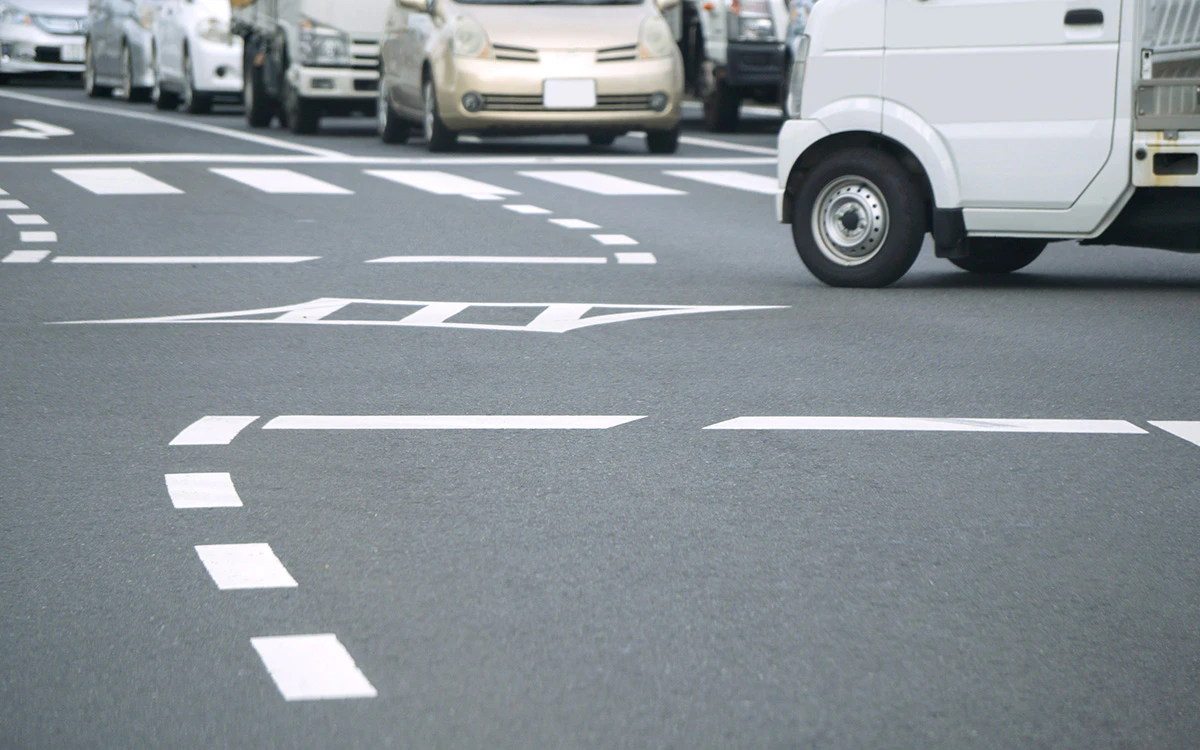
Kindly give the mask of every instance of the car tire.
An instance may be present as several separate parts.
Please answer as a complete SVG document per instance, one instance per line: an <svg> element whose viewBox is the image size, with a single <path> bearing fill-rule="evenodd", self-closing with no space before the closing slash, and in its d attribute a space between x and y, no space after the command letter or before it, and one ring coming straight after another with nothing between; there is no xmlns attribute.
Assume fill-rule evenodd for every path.
<svg viewBox="0 0 1200 750"><path fill-rule="evenodd" d="M133 85L132 53L127 44L122 46L122 76L121 97L125 102L138 103L149 101L150 95L150 90L142 87L137 87Z"/></svg>
<svg viewBox="0 0 1200 750"><path fill-rule="evenodd" d="M287 126L292 133L303 135L315 134L319 130L320 112L317 103L302 97L290 82L285 82L284 104Z"/></svg>
<svg viewBox="0 0 1200 750"><path fill-rule="evenodd" d="M1017 238L969 238L968 243L969 255L964 258L950 258L952 263L962 269L977 274L996 275L1012 273L1024 268L1036 260L1046 248L1048 240Z"/></svg>
<svg viewBox="0 0 1200 750"><path fill-rule="evenodd" d="M740 113L741 95L719 80L714 82L703 98L703 110L705 125L709 131L723 133L737 131Z"/></svg>
<svg viewBox="0 0 1200 750"><path fill-rule="evenodd" d="M590 145L594 147L607 147L612 146L615 142L617 135L612 133L590 133L587 137Z"/></svg>
<svg viewBox="0 0 1200 750"><path fill-rule="evenodd" d="M157 52L154 68L154 78L155 82L151 95L151 99L157 110L164 111L174 110L178 108L179 104L179 96L175 93L164 88L162 82L161 74L157 64Z"/></svg>
<svg viewBox="0 0 1200 750"><path fill-rule="evenodd" d="M807 176L793 202L792 229L796 249L805 266L821 281L831 286L872 288L890 285L901 278L912 266L920 252L928 228L926 197L915 177L892 156L876 149L855 148L835 153L821 161Z"/></svg>
<svg viewBox="0 0 1200 750"><path fill-rule="evenodd" d="M269 128L276 113L275 105L266 94L262 67L254 65L253 58L247 54L245 64L245 72L243 92L243 102L248 125L253 128Z"/></svg>
<svg viewBox="0 0 1200 750"><path fill-rule="evenodd" d="M648 131L646 134L646 142L648 151L653 154L674 154L678 149L680 134L680 128L678 125L671 130L657 131Z"/></svg>
<svg viewBox="0 0 1200 750"><path fill-rule="evenodd" d="M83 84L86 95L90 98L103 98L110 97L113 91L111 87L98 85L96 81L96 74L92 48L90 44L85 45L85 66L83 76Z"/></svg>
<svg viewBox="0 0 1200 750"><path fill-rule="evenodd" d="M0 86L4 86L9 84L10 80L11 80L9 74L4 73L0 73Z"/></svg>
<svg viewBox="0 0 1200 750"><path fill-rule="evenodd" d="M427 78L423 86L423 131L427 148L431 152L445 152L454 150L457 144L458 134L448 129L441 120L437 105L435 84L431 78Z"/></svg>
<svg viewBox="0 0 1200 750"><path fill-rule="evenodd" d="M380 85L379 100L377 104L377 129L382 142L389 144L403 144L407 142L410 132L410 124L397 117L391 105L386 87L381 80Z"/></svg>
<svg viewBox="0 0 1200 750"><path fill-rule="evenodd" d="M184 82L184 88L181 98L181 104L183 111L189 114L198 115L208 114L212 110L213 100L211 95L196 91L193 64L187 49L185 48L183 54Z"/></svg>

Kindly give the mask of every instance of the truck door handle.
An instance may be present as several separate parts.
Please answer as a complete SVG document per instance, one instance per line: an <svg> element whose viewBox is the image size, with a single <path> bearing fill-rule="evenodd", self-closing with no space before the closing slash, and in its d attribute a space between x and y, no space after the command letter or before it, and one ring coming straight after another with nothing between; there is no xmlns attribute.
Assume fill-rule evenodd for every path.
<svg viewBox="0 0 1200 750"><path fill-rule="evenodd" d="M1098 9L1073 9L1066 12L1064 20L1065 25L1070 26L1077 26L1100 25L1104 24L1104 15L1102 11Z"/></svg>

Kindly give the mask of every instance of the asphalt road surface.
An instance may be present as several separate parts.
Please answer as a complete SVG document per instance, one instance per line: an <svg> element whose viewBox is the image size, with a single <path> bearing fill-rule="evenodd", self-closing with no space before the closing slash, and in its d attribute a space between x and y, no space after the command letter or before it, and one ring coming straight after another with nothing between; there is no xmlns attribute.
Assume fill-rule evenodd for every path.
<svg viewBox="0 0 1200 750"><path fill-rule="evenodd" d="M247 129L236 109L196 118L84 97L71 87L17 86L0 90L0 314L0 743L6 747L1196 747L1200 715L1200 257L1058 244L1025 271L999 280L969 276L927 251L901 284L876 292L824 288L802 269L770 198L776 118L756 115L738 135L710 136L692 112L678 156L652 159L634 136L595 151L576 138L486 139L434 159L417 142L385 148L366 119L334 120L315 138Z"/></svg>

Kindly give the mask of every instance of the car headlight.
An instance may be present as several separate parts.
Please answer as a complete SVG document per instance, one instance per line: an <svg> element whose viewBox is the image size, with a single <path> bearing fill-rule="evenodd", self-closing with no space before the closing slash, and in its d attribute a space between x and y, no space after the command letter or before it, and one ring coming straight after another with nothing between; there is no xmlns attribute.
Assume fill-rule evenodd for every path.
<svg viewBox="0 0 1200 750"><path fill-rule="evenodd" d="M342 31L316 23L305 16L300 23L300 61L302 65L321 67L348 67L352 64L349 36Z"/></svg>
<svg viewBox="0 0 1200 750"><path fill-rule="evenodd" d="M451 32L451 49L454 55L460 57L474 58L488 56L489 48L489 43L487 35L483 27L475 20L465 16L460 16L454 22Z"/></svg>
<svg viewBox="0 0 1200 750"><path fill-rule="evenodd" d="M25 10L13 4L5 2L0 2L0 23L7 24L31 24L33 21L32 16Z"/></svg>
<svg viewBox="0 0 1200 750"><path fill-rule="evenodd" d="M786 94L785 111L790 118L799 118L801 109L803 85L810 40L809 35L801 35L797 40L790 76L788 90Z"/></svg>
<svg viewBox="0 0 1200 750"><path fill-rule="evenodd" d="M136 18L139 25L146 30L152 30L157 13L157 7L153 5L140 5L137 9Z"/></svg>
<svg viewBox="0 0 1200 750"><path fill-rule="evenodd" d="M641 25L639 33L639 55L643 58L662 58L670 56L676 47L676 43L671 28L661 16L654 15L646 18Z"/></svg>
<svg viewBox="0 0 1200 750"><path fill-rule="evenodd" d="M771 11L769 0L730 0L730 11L729 38L735 41L766 42L778 40Z"/></svg>
<svg viewBox="0 0 1200 750"><path fill-rule="evenodd" d="M232 38L230 24L217 18L207 18L198 22L196 30L197 35L206 40L223 44L229 44Z"/></svg>

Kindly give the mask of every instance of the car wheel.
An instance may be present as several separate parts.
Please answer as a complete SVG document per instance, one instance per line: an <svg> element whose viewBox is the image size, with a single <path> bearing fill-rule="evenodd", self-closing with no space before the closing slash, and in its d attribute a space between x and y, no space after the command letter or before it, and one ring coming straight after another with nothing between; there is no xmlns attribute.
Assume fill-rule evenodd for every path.
<svg viewBox="0 0 1200 750"><path fill-rule="evenodd" d="M646 140L648 151L654 154L674 154L678 149L680 134L680 127L678 126L670 130L660 131L648 131L646 135Z"/></svg>
<svg viewBox="0 0 1200 750"><path fill-rule="evenodd" d="M733 132L738 128L741 98L738 93L722 82L718 80L707 90L703 99L703 111L706 128L712 132Z"/></svg>
<svg viewBox="0 0 1200 750"><path fill-rule="evenodd" d="M792 230L796 248L804 264L819 279L830 286L853 287L882 287L893 283L903 276L915 262L924 240L927 225L925 197L921 188L910 172L890 155L874 149L849 149L827 157L807 175L793 203Z"/></svg>
<svg viewBox="0 0 1200 750"><path fill-rule="evenodd" d="M149 100L149 90L134 86L132 53L128 45L124 45L122 53L122 75L121 98L128 102L143 102Z"/></svg>
<svg viewBox="0 0 1200 750"><path fill-rule="evenodd" d="M263 78L263 71L261 67L253 65L253 59L248 55L245 64L245 71L243 95L243 101L248 125L253 128L266 128L270 126L275 114L275 105L266 95Z"/></svg>
<svg viewBox="0 0 1200 750"><path fill-rule="evenodd" d="M155 54L155 62L153 67L154 73L154 86L151 94L151 98L156 108L163 111L176 109L179 105L179 99L178 95L164 88L162 82L161 73L157 61L157 51Z"/></svg>
<svg viewBox="0 0 1200 750"><path fill-rule="evenodd" d="M608 147L613 145L617 136L611 133L592 133L587 136L590 145L596 147Z"/></svg>
<svg viewBox="0 0 1200 750"><path fill-rule="evenodd" d="M193 62L186 47L183 53L184 87L181 99L183 109L186 113L199 115L210 113L213 102L211 95L196 91Z"/></svg>
<svg viewBox="0 0 1200 750"><path fill-rule="evenodd" d="M969 238L968 243L968 256L964 258L950 258L952 263L962 269L973 273L994 275L1011 273L1026 267L1037 259L1046 248L1048 241L1044 240L1016 238Z"/></svg>
<svg viewBox="0 0 1200 750"><path fill-rule="evenodd" d="M112 95L112 88L98 85L96 81L96 74L92 48L90 44L85 45L85 64L83 76L83 84L86 95L91 98L97 98L108 97Z"/></svg>
<svg viewBox="0 0 1200 750"><path fill-rule="evenodd" d="M284 96L287 126L294 134L314 134L319 130L320 112L316 103L302 97L290 82L285 82L285 92Z"/></svg>
<svg viewBox="0 0 1200 750"><path fill-rule="evenodd" d="M458 134L448 129L443 123L438 112L437 106L435 86L432 79L427 79L423 87L423 105L424 109L423 130L427 148L432 152L441 152L453 150L457 144Z"/></svg>
<svg viewBox="0 0 1200 750"><path fill-rule="evenodd" d="M377 104L377 112L378 132L382 141L388 144L402 144L408 141L410 127L409 124L397 118L391 106L386 87L381 80L380 85L379 100Z"/></svg>

